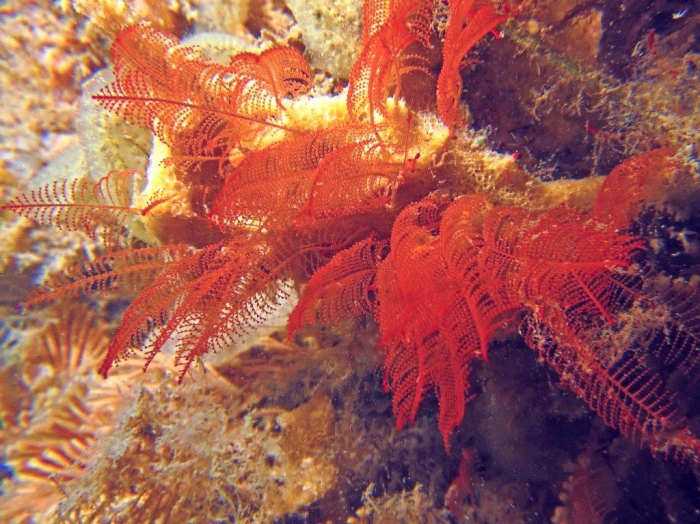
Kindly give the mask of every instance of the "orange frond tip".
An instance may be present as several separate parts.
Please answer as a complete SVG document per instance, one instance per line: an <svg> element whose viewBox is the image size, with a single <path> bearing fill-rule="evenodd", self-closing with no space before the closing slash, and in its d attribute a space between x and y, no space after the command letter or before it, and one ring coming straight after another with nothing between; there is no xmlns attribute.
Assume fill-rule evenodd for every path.
<svg viewBox="0 0 700 524"><path fill-rule="evenodd" d="M347 101L349 114L355 122L366 119L376 134L377 138L381 143L375 113L384 116L388 113L386 103L392 87L400 86L400 77L416 69L425 69L425 67L412 65L412 61L423 56L406 52L416 41L425 49L428 45L431 32L431 19L429 2L418 0L404 2L387 3L373 13L378 6L371 1L366 2L363 15L363 44L362 49L351 70Z"/></svg>
<svg viewBox="0 0 700 524"><path fill-rule="evenodd" d="M678 168L677 163L673 160L674 152L666 148L659 148L627 159L612 170L603 183L594 206L593 215L595 219L617 230L626 230L644 208L659 203L659 199L664 197L667 193L664 188L674 181Z"/></svg>
<svg viewBox="0 0 700 524"><path fill-rule="evenodd" d="M157 198L148 203L141 211L141 215L144 216L148 215L153 209L159 206L168 202L177 196L176 194L172 194L166 197Z"/></svg>
<svg viewBox="0 0 700 524"><path fill-rule="evenodd" d="M287 327L290 340L304 324L333 323L371 313L375 307L375 294L372 289L378 265L387 242L368 238L334 255L330 262L314 274L305 288L298 304L290 315Z"/></svg>
<svg viewBox="0 0 700 524"><path fill-rule="evenodd" d="M437 103L439 116L445 124L451 129L461 124L461 119L459 108L463 85L460 73L465 55L485 36L495 30L498 25L506 20L506 16L498 15L492 5L481 6L475 13L473 9L474 0L452 0L450 4L450 13L443 48L443 65L438 79L437 92Z"/></svg>

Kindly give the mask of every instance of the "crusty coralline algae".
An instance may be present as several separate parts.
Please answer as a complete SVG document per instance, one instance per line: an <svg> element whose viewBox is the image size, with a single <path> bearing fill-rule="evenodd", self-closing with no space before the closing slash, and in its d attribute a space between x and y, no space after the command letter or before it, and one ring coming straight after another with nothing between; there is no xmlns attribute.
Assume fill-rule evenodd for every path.
<svg viewBox="0 0 700 524"><path fill-rule="evenodd" d="M309 2L305 0L288 0L287 2L301 28L312 66L326 70L334 76L344 78L348 78L353 61L359 52L361 36L361 8L362 2L358 0L329 0L325 2Z"/></svg>

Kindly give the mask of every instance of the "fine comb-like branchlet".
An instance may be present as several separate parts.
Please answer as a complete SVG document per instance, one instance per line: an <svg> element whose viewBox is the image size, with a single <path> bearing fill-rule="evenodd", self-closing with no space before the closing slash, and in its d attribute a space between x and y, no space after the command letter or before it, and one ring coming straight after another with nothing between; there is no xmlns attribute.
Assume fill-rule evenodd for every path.
<svg viewBox="0 0 700 524"><path fill-rule="evenodd" d="M460 71L464 63L463 59L472 48L485 36L506 20L505 16L498 15L492 5L477 6L478 2L474 0L449 0L450 12L443 47L443 63L437 83L437 104L438 112L443 122L452 129L462 123L459 108L463 85Z"/></svg>
<svg viewBox="0 0 700 524"><path fill-rule="evenodd" d="M96 182L85 178L66 180L58 180L18 196L2 206L2 208L36 221L43 226L51 226L60 230L85 232L95 240L102 239L106 249L114 248L120 241L123 226L130 216L146 214L155 206L167 200L167 198L155 200L142 209L131 205L132 184L141 174L134 171L113 171Z"/></svg>
<svg viewBox="0 0 700 524"><path fill-rule="evenodd" d="M673 370L680 370L692 377L700 368L700 291L696 284L680 279L673 280L661 274L656 275L648 268L639 271L644 280L643 296L638 305L639 311L634 311L629 320L633 324L634 342L640 351L652 355Z"/></svg>
<svg viewBox="0 0 700 524"><path fill-rule="evenodd" d="M402 75L415 70L428 71L426 66L420 63L420 55L404 53L415 41L427 47L431 32L430 2L423 0L378 1L374 0L365 0L364 21L362 50L351 71L348 95L348 112L353 120L358 121L364 118L369 121L374 132L379 136L378 128L375 122L376 114L386 116L386 101L392 87L396 87Z"/></svg>
<svg viewBox="0 0 700 524"><path fill-rule="evenodd" d="M536 351L539 359L560 374L562 384L583 400L607 425L616 429L640 446L647 447L654 453L682 463L689 462L700 463L700 440L689 431L686 420L678 413L675 395L668 391L661 377L644 362L644 353L617 332L573 328L556 312L543 311L537 316L528 316L524 323L523 334L528 345Z"/></svg>
<svg viewBox="0 0 700 524"><path fill-rule="evenodd" d="M211 160L225 161L234 148L255 143L260 133L273 128L283 128L280 122L284 109L282 99L287 96L297 96L310 88L310 72L308 64L298 52L290 48L274 48L257 55L246 53L233 57L229 67L210 61L198 48L179 45L179 40L171 35L144 25L135 25L119 32L112 50L116 79L93 97L109 110L124 116L133 123L149 129L162 141L171 147L173 158L187 163Z"/></svg>
<svg viewBox="0 0 700 524"><path fill-rule="evenodd" d="M159 274L167 270L190 252L191 248L185 245L159 246L125 250L100 256L93 260L84 262L69 268L50 278L32 293L26 303L29 308L45 302L59 299L63 300L98 293L111 293L118 292L129 296L140 292L154 281Z"/></svg>
<svg viewBox="0 0 700 524"><path fill-rule="evenodd" d="M331 324L373 313L376 307L376 275L378 265L386 254L388 241L379 241L371 237L358 242L351 247L336 254L329 263L321 268L314 274L305 288L298 304L290 315L287 327L290 339L305 324Z"/></svg>

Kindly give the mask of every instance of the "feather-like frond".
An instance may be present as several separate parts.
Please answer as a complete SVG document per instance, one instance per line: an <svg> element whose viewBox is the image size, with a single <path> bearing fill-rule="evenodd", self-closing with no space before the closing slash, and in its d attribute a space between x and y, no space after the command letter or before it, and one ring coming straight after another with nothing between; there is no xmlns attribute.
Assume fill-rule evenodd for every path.
<svg viewBox="0 0 700 524"><path fill-rule="evenodd" d="M650 448L653 452L679 462L693 462L697 464L700 460L700 440L689 432L686 421L679 414L674 395L668 391L659 375L648 367L636 347L617 334L587 330L578 331L556 319L556 312L550 315L545 312L542 316L549 320L545 324L530 316L524 324L523 333L528 345L536 351L541 361L545 362L559 374L563 385L569 388L587 404L607 425L616 429L639 445Z"/></svg>
<svg viewBox="0 0 700 524"><path fill-rule="evenodd" d="M284 225L294 221L312 223L323 219L347 217L386 206L400 182L401 163L387 160L367 126L348 126L306 134L250 155L235 169L228 173L224 186L214 202L210 217L219 224L232 226L244 220L248 222Z"/></svg>
<svg viewBox="0 0 700 524"><path fill-rule="evenodd" d="M673 152L665 148L659 148L633 157L616 166L607 176L597 197L593 212L595 219L606 224L613 229L626 230L645 207L655 204L660 197L666 194L664 188L674 181L674 177L678 170L678 166L673 160Z"/></svg>
<svg viewBox="0 0 700 524"><path fill-rule="evenodd" d="M243 217L249 221L265 222L274 221L285 223L293 219L308 202L315 174L322 160L335 151L362 137L359 127L343 127L324 131L313 132L290 139L259 152L249 154L237 168L227 173L225 183L214 202L210 217L219 224L235 224Z"/></svg>
<svg viewBox="0 0 700 524"><path fill-rule="evenodd" d="M76 296L118 291L130 295L140 291L152 283L158 275L187 255L190 251L189 246L161 246L126 250L101 256L93 261L88 261L68 269L49 279L31 295L26 304L30 307L52 300L71 298Z"/></svg>
<svg viewBox="0 0 700 524"><path fill-rule="evenodd" d="M373 0L367 0L365 4L380 7L364 17L363 44L360 56L353 65L350 76L350 83L348 93L348 112L355 121L365 118L371 125L374 132L379 135L375 120L375 113L386 116L386 102L390 89L397 84L401 75L416 68L415 53L408 58L409 66L407 70L401 55L416 41L427 47L431 32L430 2L423 0L400 0L396 2L381 2Z"/></svg>
<svg viewBox="0 0 700 524"><path fill-rule="evenodd" d="M375 281L378 264L382 259L388 246L386 241L378 241L373 238L368 238L336 254L329 263L314 274L305 288L298 304L290 316L288 323L288 333L290 337L305 324L329 324L371 313L376 309L376 285Z"/></svg>
<svg viewBox="0 0 700 524"><path fill-rule="evenodd" d="M119 242L121 230L130 215L144 215L159 202L154 201L145 208L131 206L132 185L140 174L134 171L113 171L96 182L85 178L55 181L17 197L1 207L18 215L37 221L41 225L54 227L60 230L85 232L96 240L100 232L108 249Z"/></svg>
<svg viewBox="0 0 700 524"><path fill-rule="evenodd" d="M115 66L115 81L105 87L94 97L106 108L151 131L172 148L174 157L186 157L189 161L219 159L223 162L232 150L244 143L254 143L260 133L273 128L283 128L279 121L284 110L282 98L289 95L296 96L310 87L310 71L307 63L299 53L291 48L271 49L258 55L247 53L233 57L230 66L222 66L211 61L196 47L181 46L175 37L144 25L135 25L120 32L113 47L113 58Z"/></svg>
<svg viewBox="0 0 700 524"><path fill-rule="evenodd" d="M546 303L558 308L573 322L588 322L600 318L612 324L614 313L629 306L639 294L637 279L620 272L629 267L636 253L643 249L644 245L636 236L618 234L598 227L597 223L574 211L557 208L537 216L529 216L516 208L495 208L487 217L484 225L486 245L481 255L483 267L494 277L503 278L509 281L521 304L534 309Z"/></svg>
<svg viewBox="0 0 700 524"><path fill-rule="evenodd" d="M458 108L462 93L463 82L460 73L464 57L475 44L507 18L498 15L492 5L487 5L474 9L475 0L449 0L450 13L443 46L443 63L437 85L437 105L439 114L442 120L448 127L452 128L462 123Z"/></svg>
<svg viewBox="0 0 700 524"><path fill-rule="evenodd" d="M471 213L479 208L483 201L476 196L474 200L463 198L443 212L448 202L440 198L429 199L408 207L397 218L391 236L391 252L379 268L377 278L381 335L380 346L385 355L385 386L392 391L394 408L398 427L414 419L424 392L432 387L436 391L440 404L439 426L448 449L450 435L463 418L471 360L475 358L485 358L490 337L512 316L515 305L506 295L497 293L498 286L490 287L480 271L478 260L480 240L477 234L461 236L462 227L472 219Z"/></svg>

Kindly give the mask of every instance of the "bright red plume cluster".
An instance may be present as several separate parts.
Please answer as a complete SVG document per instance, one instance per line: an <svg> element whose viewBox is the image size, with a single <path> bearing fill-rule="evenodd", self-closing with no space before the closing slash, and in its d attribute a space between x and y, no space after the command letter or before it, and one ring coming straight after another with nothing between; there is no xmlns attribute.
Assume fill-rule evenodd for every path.
<svg viewBox="0 0 700 524"><path fill-rule="evenodd" d="M494 204L486 195L455 195L438 191L439 181L429 167L415 174L406 156L397 162L397 152L408 151L411 118L402 129L389 117L388 98L401 98L403 76L418 71L429 75L427 49L442 36L443 61L432 106L452 132L460 124L461 68L470 49L506 19L489 4L472 0L450 0L447 26L438 31L430 0L365 0L362 50L351 74L347 98L348 121L312 130L294 126L287 113L311 88L311 71L304 57L290 46L236 55L227 66L208 59L202 51L143 24L120 31L113 46L114 80L95 97L104 107L153 132L170 149L170 160L180 171L193 214L181 231L187 243L114 251L56 277L30 299L29 306L51 299L101 291L137 293L112 341L100 371L103 375L132 353L144 351L149 363L169 340L175 340L181 381L192 363L204 353L224 349L263 320L287 297L293 283L306 283L299 303L289 319L290 336L305 324L328 323L372 314L379 324L385 388L391 392L398 427L413 422L426 392L433 390L440 404L438 424L446 445L463 418L469 394L469 374L474 359L487 359L489 344L497 334L517 332L605 422L655 452L683 461L699 461L699 440L689 432L661 378L645 363L644 351L655 352L672 366L694 368L698 360L698 312L694 293L649 290L650 271L636 265L636 257L647 248L644 240L624 231L650 199L649 173L675 169L669 151L657 150L632 159L615 169L604 185L593 211L588 215L561 207L538 213ZM132 216L145 216L168 200L159 198L142 209L132 206L122 173L113 173L97 184L59 182L19 197L2 207L45 224L91 232L105 224L113 234ZM665 317L628 338L621 327L634 308L659 309Z"/></svg>

